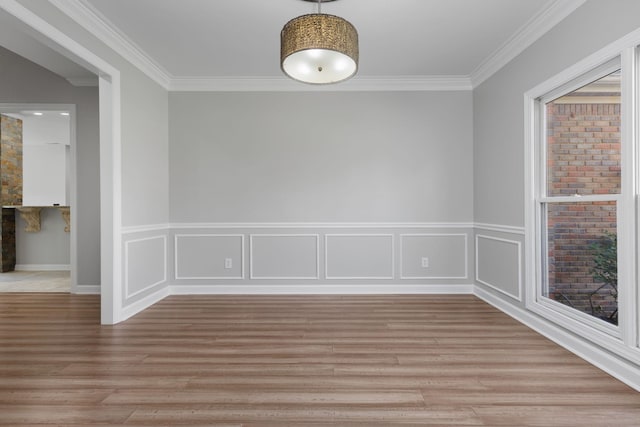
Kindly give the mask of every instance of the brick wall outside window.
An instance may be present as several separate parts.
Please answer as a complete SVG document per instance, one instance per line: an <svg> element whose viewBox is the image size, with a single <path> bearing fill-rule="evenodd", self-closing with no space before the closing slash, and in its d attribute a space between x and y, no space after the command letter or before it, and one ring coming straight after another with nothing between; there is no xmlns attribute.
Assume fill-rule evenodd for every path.
<svg viewBox="0 0 640 427"><path fill-rule="evenodd" d="M620 104L602 104L598 103L572 104L551 102L547 106L547 195L552 196L562 196L610 194L619 194L621 185L620 150ZM594 251L591 246L607 233L616 233L616 202L582 202L577 196L575 203L548 204L547 220L549 297L557 301L598 317L607 318L617 310L617 303L608 286L590 299L588 295L602 284L595 282L592 274Z"/></svg>

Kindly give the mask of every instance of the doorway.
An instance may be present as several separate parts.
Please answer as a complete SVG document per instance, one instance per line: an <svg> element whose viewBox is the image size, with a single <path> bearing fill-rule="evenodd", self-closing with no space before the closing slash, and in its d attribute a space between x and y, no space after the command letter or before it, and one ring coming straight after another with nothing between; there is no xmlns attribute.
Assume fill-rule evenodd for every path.
<svg viewBox="0 0 640 427"><path fill-rule="evenodd" d="M121 230L121 185L120 168L121 162L120 143L121 139L120 120L120 72L108 63L27 8L16 2L1 2L0 7L0 15L4 22L10 22L12 26L55 52L94 73L98 77L99 87L99 174L99 202L96 207L100 216L99 246L100 268L100 283L81 291L88 293L101 293L101 324L113 324L119 322L121 318L122 259Z"/></svg>
<svg viewBox="0 0 640 427"><path fill-rule="evenodd" d="M13 130L19 143L17 148L1 154L16 157L12 162L21 173L16 173L14 180L22 202L11 208L4 207L7 214L14 210L14 268L3 268L4 273L0 273L0 292L78 292L77 257L77 228L75 203L77 199L76 172L76 107L71 104L0 104L0 112L3 121L11 121ZM2 206L13 204L3 201Z"/></svg>

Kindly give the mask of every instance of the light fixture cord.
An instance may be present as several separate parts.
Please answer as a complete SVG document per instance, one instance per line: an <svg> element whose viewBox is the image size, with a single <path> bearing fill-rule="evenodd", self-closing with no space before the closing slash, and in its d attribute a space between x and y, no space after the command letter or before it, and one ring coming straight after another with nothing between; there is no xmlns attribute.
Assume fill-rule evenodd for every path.
<svg viewBox="0 0 640 427"><path fill-rule="evenodd" d="M321 14L321 8L322 0L318 0L318 14Z"/></svg>

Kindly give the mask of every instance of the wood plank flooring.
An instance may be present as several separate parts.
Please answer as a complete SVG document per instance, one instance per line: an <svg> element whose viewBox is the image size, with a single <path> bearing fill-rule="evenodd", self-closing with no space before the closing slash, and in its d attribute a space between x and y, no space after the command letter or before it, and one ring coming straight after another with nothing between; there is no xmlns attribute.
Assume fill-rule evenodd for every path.
<svg viewBox="0 0 640 427"><path fill-rule="evenodd" d="M99 325L99 297L62 294L0 294L0 425L23 426L59 425L64 426L114 425L143 426L387 426L426 425L487 426L640 426L640 394L472 296L269 296L172 296L124 323L112 327Z"/></svg>

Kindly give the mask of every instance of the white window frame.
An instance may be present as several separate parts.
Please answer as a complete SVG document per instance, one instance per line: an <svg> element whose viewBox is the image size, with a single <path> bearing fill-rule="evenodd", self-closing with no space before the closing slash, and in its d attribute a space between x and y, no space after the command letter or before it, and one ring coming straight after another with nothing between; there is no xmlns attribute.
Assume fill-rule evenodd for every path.
<svg viewBox="0 0 640 427"><path fill-rule="evenodd" d="M531 311L627 359L640 362L639 315L640 295L637 282L637 244L640 240L639 230L636 226L640 206L637 202L640 179L638 175L638 123L640 119L638 112L638 73L640 34L639 30L615 42L525 93L524 97L525 125L525 273L525 306ZM547 102L574 90L613 71L621 67L621 148L622 194L575 197L546 197L546 134L544 126L544 107ZM617 207L618 262L618 326L612 325L542 296L544 240L547 230L542 228L541 208L550 202L586 202L615 200ZM617 67L614 62L619 56L620 62Z"/></svg>

